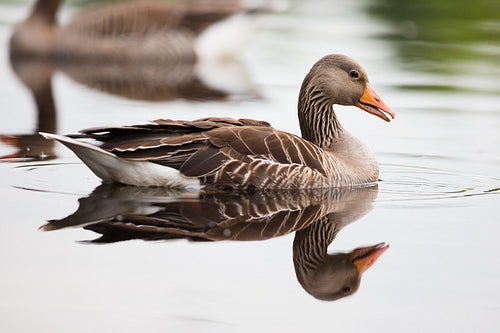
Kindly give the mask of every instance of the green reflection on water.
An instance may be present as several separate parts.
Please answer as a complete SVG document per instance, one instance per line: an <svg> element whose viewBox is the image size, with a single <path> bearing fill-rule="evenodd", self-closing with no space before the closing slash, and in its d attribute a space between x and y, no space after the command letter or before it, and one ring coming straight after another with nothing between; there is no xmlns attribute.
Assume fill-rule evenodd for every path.
<svg viewBox="0 0 500 333"><path fill-rule="evenodd" d="M469 70L463 63L480 62L482 67L490 66L498 68L500 64L500 1L496 0L400 0L372 0L368 6L368 12L381 20L382 23L390 27L390 31L379 36L391 42L395 48L402 64L408 68L449 74L463 72Z"/></svg>

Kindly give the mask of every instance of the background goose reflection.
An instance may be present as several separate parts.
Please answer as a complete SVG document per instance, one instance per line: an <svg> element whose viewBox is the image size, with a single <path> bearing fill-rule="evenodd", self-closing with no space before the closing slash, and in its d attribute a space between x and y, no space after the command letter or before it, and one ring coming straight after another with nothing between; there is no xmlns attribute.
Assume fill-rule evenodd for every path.
<svg viewBox="0 0 500 333"><path fill-rule="evenodd" d="M40 228L47 231L71 227L79 227L99 233L101 237L90 242L95 243L111 243L133 239L154 240L188 239L192 241L251 241L268 239L295 232L293 247L293 260L298 281L307 292L318 299L332 301L355 293L358 289L362 275L389 246L382 244L355 249L348 253L327 254L327 249L341 229L370 211L377 194L377 186L365 187L309 190L300 192L282 191L248 193L242 192L220 193L193 193L174 192L161 188L145 188L104 184L97 187L89 196L79 199L79 206L76 212L62 219L50 221Z"/></svg>
<svg viewBox="0 0 500 333"><path fill-rule="evenodd" d="M31 60L18 62L11 59L11 66L19 79L31 93L36 109L36 127L32 133L20 134L0 135L0 141L7 145L14 147L16 152L4 156L0 156L0 160L5 160L13 158L18 158L34 160L47 160L55 158L54 144L46 141L38 132L57 130L57 118L56 107L53 94L52 79L54 71L53 66L42 61Z"/></svg>

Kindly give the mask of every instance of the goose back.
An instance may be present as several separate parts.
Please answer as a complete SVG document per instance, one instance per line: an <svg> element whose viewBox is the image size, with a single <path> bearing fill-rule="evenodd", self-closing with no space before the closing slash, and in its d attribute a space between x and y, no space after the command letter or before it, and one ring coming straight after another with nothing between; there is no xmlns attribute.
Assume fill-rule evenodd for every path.
<svg viewBox="0 0 500 333"><path fill-rule="evenodd" d="M156 31L168 31L176 29L185 29L197 35L212 24L243 10L242 6L238 1L230 0L220 1L191 1L185 4L181 4L172 2L150 1L117 3L97 6L84 10L75 17L63 29L76 34L99 36L121 37L133 34L143 35Z"/></svg>

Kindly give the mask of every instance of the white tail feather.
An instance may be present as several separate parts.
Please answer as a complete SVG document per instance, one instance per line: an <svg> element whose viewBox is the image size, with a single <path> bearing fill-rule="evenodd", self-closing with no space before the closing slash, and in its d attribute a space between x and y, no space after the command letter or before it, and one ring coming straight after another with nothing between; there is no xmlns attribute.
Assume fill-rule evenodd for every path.
<svg viewBox="0 0 500 333"><path fill-rule="evenodd" d="M129 160L119 157L92 144L74 139L64 136L40 132L41 135L48 139L53 139L59 141L75 153L89 168L93 173L105 182L114 182L139 186L161 186L181 188L200 189L200 183L198 179L183 176L178 170L147 161L139 161Z"/></svg>

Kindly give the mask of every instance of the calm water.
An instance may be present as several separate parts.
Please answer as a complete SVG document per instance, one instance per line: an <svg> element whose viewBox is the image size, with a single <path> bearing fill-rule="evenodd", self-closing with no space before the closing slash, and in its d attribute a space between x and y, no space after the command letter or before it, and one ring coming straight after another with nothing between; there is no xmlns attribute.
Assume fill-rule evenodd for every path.
<svg viewBox="0 0 500 333"><path fill-rule="evenodd" d="M500 231L497 208L500 201L500 10L495 1L400 1L291 1L289 11L266 17L239 61L219 66L208 65L198 68L197 80L212 89L209 100L189 86L192 76L182 81L167 68L87 68L84 73L71 67L50 68L36 64L9 64L7 43L14 23L25 17L30 3L0 2L0 135L0 156L12 156L0 163L1 232L0 325L1 332L79 332L119 330L125 332L233 332L276 331L407 332L495 332L500 326L500 272L498 242ZM278 128L297 133L296 100L301 80L312 64L326 53L347 53L365 67L377 92L397 112L396 120L388 124L353 107L336 107L344 126L372 147L381 165L379 187L350 192L265 198L234 196L212 197L119 187L106 187L65 148L42 143L31 136L38 130L66 133L93 126L141 123L155 118L192 119L212 115L266 119ZM182 236L169 234L140 234L121 222L125 219L147 226L143 216L153 216L160 221L180 212L190 211L189 219L200 223L195 231L176 226L186 235L215 240L234 238L245 218L230 215L233 220L215 236L206 232L205 220L219 221L221 211L228 212L236 206L249 211L256 205L282 205L287 216L313 208L318 220L330 213L338 215L330 223L339 230L328 251L330 255L384 242L391 246L364 275L357 293L333 302L318 301L296 279L297 259L305 237L282 225L257 226L246 238L262 241L189 242L185 240L141 241ZM104 240L139 239L103 245L80 243L101 237L90 229L103 233ZM62 13L63 20L78 8L66 5ZM33 96L37 96L42 112L38 113Z"/></svg>

